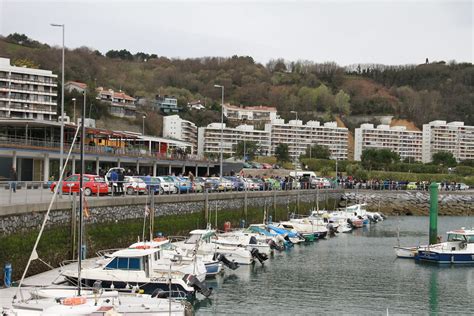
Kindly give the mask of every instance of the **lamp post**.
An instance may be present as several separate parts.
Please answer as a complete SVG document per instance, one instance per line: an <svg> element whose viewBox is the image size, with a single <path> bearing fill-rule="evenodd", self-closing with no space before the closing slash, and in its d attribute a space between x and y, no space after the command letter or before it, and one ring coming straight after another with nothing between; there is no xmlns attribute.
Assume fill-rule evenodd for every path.
<svg viewBox="0 0 474 316"><path fill-rule="evenodd" d="M220 179L222 182L223 170L223 116L224 96L224 86L220 85L214 85L215 88L220 88L221 90L221 128L220 147Z"/></svg>
<svg viewBox="0 0 474 316"><path fill-rule="evenodd" d="M76 123L75 115L76 103L76 98L72 98L73 104L73 121L75 125Z"/></svg>
<svg viewBox="0 0 474 316"><path fill-rule="evenodd" d="M295 175L294 173L295 180L296 182L297 172L297 152L298 148L297 133L297 129L296 129L298 118L298 112L296 111L290 111L290 113L294 113L296 117L295 126L295 156L294 165L294 169Z"/></svg>
<svg viewBox="0 0 474 316"><path fill-rule="evenodd" d="M145 120L146 116L144 113L142 116L142 135L144 135L145 125Z"/></svg>
<svg viewBox="0 0 474 316"><path fill-rule="evenodd" d="M65 47L65 25L63 24L50 24L51 26L56 27L61 27L62 29L62 78L61 99L61 121L60 134L61 132L60 139L60 155L59 174L60 176L63 165L64 144L64 73L65 53L64 55Z"/></svg>

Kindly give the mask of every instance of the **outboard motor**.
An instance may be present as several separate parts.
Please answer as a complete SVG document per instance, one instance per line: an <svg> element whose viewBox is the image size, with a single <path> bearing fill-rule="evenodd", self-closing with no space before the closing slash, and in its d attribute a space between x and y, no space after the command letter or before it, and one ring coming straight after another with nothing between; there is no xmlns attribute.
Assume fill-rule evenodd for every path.
<svg viewBox="0 0 474 316"><path fill-rule="evenodd" d="M387 216L382 213L380 213L381 218L385 220L387 217Z"/></svg>
<svg viewBox="0 0 474 316"><path fill-rule="evenodd" d="M351 219L349 218L348 217L347 222L350 226L354 228L354 225Z"/></svg>
<svg viewBox="0 0 474 316"><path fill-rule="evenodd" d="M268 256L266 254L262 253L259 252L258 249L254 248L250 251L253 258L256 258L261 264L268 259Z"/></svg>
<svg viewBox="0 0 474 316"><path fill-rule="evenodd" d="M366 215L370 222L377 222L373 216L368 214Z"/></svg>
<svg viewBox="0 0 474 316"><path fill-rule="evenodd" d="M284 246L283 245L279 245L273 240L268 240L267 243L270 247L270 249L275 250L281 251L284 250Z"/></svg>
<svg viewBox="0 0 474 316"><path fill-rule="evenodd" d="M284 242L286 250L287 249L291 248L295 245L294 244L290 239L287 234L284 238Z"/></svg>
<svg viewBox="0 0 474 316"><path fill-rule="evenodd" d="M335 229L333 224L329 223L327 226L327 228L329 235L334 236L337 231L337 229Z"/></svg>
<svg viewBox="0 0 474 316"><path fill-rule="evenodd" d="M206 297L210 296L212 292L212 288L208 287L206 283L207 282L203 282L199 281L195 275L188 274L184 276L183 280L186 281L189 286L191 286L197 291Z"/></svg>
<svg viewBox="0 0 474 316"><path fill-rule="evenodd" d="M376 212L373 217L375 222L378 222L383 220L382 217L380 217Z"/></svg>
<svg viewBox="0 0 474 316"><path fill-rule="evenodd" d="M223 263L224 265L233 270L236 270L239 266L240 265L236 262L228 260L223 254L217 254L216 258L215 259Z"/></svg>

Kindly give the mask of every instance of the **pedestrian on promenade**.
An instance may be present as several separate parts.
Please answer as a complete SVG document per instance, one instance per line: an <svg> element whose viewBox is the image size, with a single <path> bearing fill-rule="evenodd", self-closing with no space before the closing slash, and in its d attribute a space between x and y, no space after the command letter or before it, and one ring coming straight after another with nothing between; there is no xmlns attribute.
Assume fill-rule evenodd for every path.
<svg viewBox="0 0 474 316"><path fill-rule="evenodd" d="M114 170L112 170L111 174L110 174L112 186L112 194L117 193L117 187L118 175L116 171Z"/></svg>
<svg viewBox="0 0 474 316"><path fill-rule="evenodd" d="M12 166L10 173L10 188L15 194L16 192L16 187L17 183L16 183L18 179L16 169L13 167Z"/></svg>
<svg viewBox="0 0 474 316"><path fill-rule="evenodd" d="M124 195L123 185L124 179L124 175L121 169L118 170L117 178L117 182L118 194L122 195L123 193Z"/></svg>

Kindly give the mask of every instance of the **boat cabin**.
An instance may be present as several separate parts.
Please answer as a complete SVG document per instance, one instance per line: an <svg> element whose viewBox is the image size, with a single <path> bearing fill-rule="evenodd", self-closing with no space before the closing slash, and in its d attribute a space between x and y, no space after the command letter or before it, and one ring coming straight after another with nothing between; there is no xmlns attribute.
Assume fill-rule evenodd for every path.
<svg viewBox="0 0 474 316"><path fill-rule="evenodd" d="M147 248L149 249L138 248L130 249L132 248L117 251L111 254L111 258L109 262L105 264L103 270L111 270L134 271L144 271L148 275L150 271L150 265L159 260L161 256L160 255L161 249L157 248Z"/></svg>
<svg viewBox="0 0 474 316"><path fill-rule="evenodd" d="M458 241L465 242L470 244L474 244L474 230L469 230L462 229L458 230L450 231L447 234L447 241L450 242L460 242Z"/></svg>

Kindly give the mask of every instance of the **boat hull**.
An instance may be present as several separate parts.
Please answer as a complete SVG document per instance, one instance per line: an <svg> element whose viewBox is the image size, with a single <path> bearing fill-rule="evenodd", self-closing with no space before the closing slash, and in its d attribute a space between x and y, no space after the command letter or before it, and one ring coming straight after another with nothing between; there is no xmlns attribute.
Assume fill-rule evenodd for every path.
<svg viewBox="0 0 474 316"><path fill-rule="evenodd" d="M415 256L416 258L418 248L416 247L394 247L394 248L397 258L408 259L415 259Z"/></svg>
<svg viewBox="0 0 474 316"><path fill-rule="evenodd" d="M426 250L419 250L417 253L416 259L423 261L438 263L443 264L474 264L474 253L471 252L467 253L451 252L453 253L445 252L441 252Z"/></svg>
<svg viewBox="0 0 474 316"><path fill-rule="evenodd" d="M171 284L164 282L150 282L144 283L140 282L132 283L128 283L120 281L100 280L94 279L82 278L81 281L84 287L93 287L95 282L100 281L103 288L119 290L132 291L132 286L138 286L145 294L156 295L159 291L165 292L169 292L171 288L172 297L179 298L188 299L192 299L195 295L195 290L189 290L189 287L186 287L180 284L173 283ZM66 279L71 285L77 284L77 278L68 276Z"/></svg>
<svg viewBox="0 0 474 316"><path fill-rule="evenodd" d="M205 263L206 271L206 277L212 277L217 275L222 272L222 264L221 264L217 261L215 262Z"/></svg>

